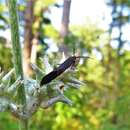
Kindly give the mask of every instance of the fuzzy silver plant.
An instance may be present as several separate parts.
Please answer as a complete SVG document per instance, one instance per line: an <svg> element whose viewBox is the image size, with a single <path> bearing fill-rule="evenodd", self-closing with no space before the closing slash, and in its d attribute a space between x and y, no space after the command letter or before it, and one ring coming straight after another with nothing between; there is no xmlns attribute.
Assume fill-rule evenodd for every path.
<svg viewBox="0 0 130 130"><path fill-rule="evenodd" d="M64 95L64 93L67 89L71 87L74 88L79 89L82 84L83 86L83 83L77 79L76 80L75 75L76 71L70 67L63 73L50 82L46 84L42 85L40 85L40 83L43 77L53 70L53 69L52 65L48 62L48 58L46 57L42 59L44 65L44 69L39 68L37 65L33 64L32 65L32 69L33 69L35 73L36 79L28 78L25 77L23 81L19 76L14 83L11 83L11 79L13 75L14 71L14 69L11 70L11 71L4 75L4 72L0 72L0 112L6 111L10 111L15 117L22 119L27 119L31 117L38 109L38 108L42 108L44 109L49 107L58 102L62 102L69 105L72 105L72 101ZM14 97L16 96L17 92L17 88L24 83L25 88L26 98L26 109L23 110L24 106L15 102ZM62 58L62 59L60 62L60 63L64 61L65 59L64 54Z"/></svg>

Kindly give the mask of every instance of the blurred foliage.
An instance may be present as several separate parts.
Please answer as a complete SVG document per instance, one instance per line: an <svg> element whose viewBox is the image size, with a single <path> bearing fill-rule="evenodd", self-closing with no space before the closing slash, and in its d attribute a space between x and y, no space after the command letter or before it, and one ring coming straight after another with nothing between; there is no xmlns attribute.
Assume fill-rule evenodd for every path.
<svg viewBox="0 0 130 130"><path fill-rule="evenodd" d="M11 49L7 47L5 47L7 46L3 44L6 44L2 42L6 40L0 37L0 65L2 69L2 70L7 71L13 66L12 63L11 53Z"/></svg>
<svg viewBox="0 0 130 130"><path fill-rule="evenodd" d="M125 32L123 32L123 28L128 24L130 23L130 13L129 15L130 9L130 1L128 0L106 0L107 4L111 8L111 12L112 20L110 24L109 32L111 36L111 40L119 42L118 43L118 51L119 53L122 48L123 48L124 44L128 44L130 42L128 41L124 38ZM115 28L116 30L117 28L118 32L114 37L111 35Z"/></svg>
<svg viewBox="0 0 130 130"><path fill-rule="evenodd" d="M70 33L64 40L70 51L72 51L74 47L76 51L80 51L81 54L87 54L94 59L84 60L82 65L79 65L79 70L78 75L80 80L84 81L85 85L81 87L80 91L76 91L74 90L66 93L74 102L72 107L67 106L63 104L59 103L50 108L46 110L39 110L33 117L30 123L31 130L129 130L130 128L130 91L129 86L130 58L130 52L125 50L124 49L120 56L117 55L117 50L111 47L109 43L109 36L101 29L95 24L87 23L83 25L71 27ZM6 113L0 113L0 130L18 130L17 120L11 116ZM5 43L1 42L0 45L0 64L5 71L11 67L12 67L10 48L7 48ZM43 34L42 37L51 38L56 42L60 42L60 37L58 31L54 29L53 25L47 25L42 31ZM41 6L47 6L51 7L51 1L53 4L53 0L49 1L45 0L48 2L44 5L37 2L36 14ZM39 46L40 50L43 48Z"/></svg>
<svg viewBox="0 0 130 130"><path fill-rule="evenodd" d="M35 4L34 12L36 16L37 15L38 17L39 13L40 15L41 9L45 8L43 9L47 8L52 5L56 3L56 0L37 0Z"/></svg>

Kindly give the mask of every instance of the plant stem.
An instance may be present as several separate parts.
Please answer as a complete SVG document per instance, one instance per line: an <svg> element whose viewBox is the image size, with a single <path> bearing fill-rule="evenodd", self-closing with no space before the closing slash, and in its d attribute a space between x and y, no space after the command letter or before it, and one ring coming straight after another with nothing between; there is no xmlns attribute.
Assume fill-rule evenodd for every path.
<svg viewBox="0 0 130 130"><path fill-rule="evenodd" d="M20 76L23 81L24 77L23 75L22 60L22 53L19 37L18 19L17 13L16 0L8 0L9 10L10 18L11 32L12 48L13 56L13 60L15 71L16 77L19 77ZM21 85L18 89L18 103L23 105L24 106L23 111L26 107L26 99L24 85ZM24 120L20 119L20 130L26 130L28 129L27 125L28 126L27 120Z"/></svg>

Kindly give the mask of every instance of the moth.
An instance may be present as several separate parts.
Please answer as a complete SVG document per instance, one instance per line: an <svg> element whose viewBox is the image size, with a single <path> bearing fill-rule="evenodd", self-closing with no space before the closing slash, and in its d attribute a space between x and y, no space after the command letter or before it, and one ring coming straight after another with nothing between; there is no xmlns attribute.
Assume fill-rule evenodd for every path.
<svg viewBox="0 0 130 130"><path fill-rule="evenodd" d="M65 71L69 68L72 67L70 68L75 68L79 62L80 58L89 58L91 57L83 56L72 56L68 58L67 58L64 62L60 64L60 66L56 68L52 71L43 77L40 83L41 86L49 83L57 77L59 76Z"/></svg>

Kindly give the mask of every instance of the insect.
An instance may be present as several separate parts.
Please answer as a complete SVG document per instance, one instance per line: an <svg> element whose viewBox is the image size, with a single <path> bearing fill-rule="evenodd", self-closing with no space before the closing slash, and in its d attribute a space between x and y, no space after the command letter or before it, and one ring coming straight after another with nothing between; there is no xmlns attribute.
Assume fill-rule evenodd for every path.
<svg viewBox="0 0 130 130"><path fill-rule="evenodd" d="M89 58L91 57L83 56L72 56L70 57L64 61L64 62L60 64L60 66L56 68L52 71L43 77L40 83L41 86L47 84L53 80L57 77L61 75L64 71L70 67L75 68L79 62L79 59L82 58Z"/></svg>

